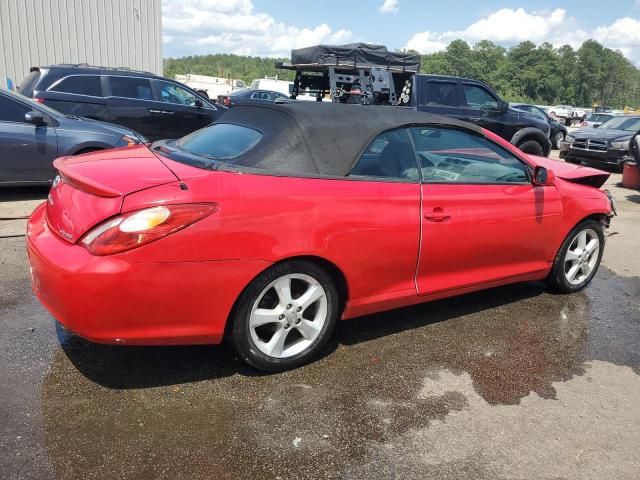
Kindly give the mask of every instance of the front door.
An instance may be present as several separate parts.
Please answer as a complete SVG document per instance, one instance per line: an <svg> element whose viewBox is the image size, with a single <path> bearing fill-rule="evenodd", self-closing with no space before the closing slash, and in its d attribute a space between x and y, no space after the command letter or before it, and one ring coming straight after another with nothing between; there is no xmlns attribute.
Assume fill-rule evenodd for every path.
<svg viewBox="0 0 640 480"><path fill-rule="evenodd" d="M151 141L167 138L178 138L165 135L169 120L164 113L164 103L155 97L150 78L110 75L105 77L106 102L109 112L108 121L131 129L141 134Z"/></svg>
<svg viewBox="0 0 640 480"><path fill-rule="evenodd" d="M416 286L421 296L478 285L545 270L555 254L553 250L553 236L560 223L561 200L555 187L532 186L527 166L516 156L485 138L469 132L439 128L425 128L415 127L410 130L422 166L422 230L420 256L416 276Z"/></svg>
<svg viewBox="0 0 640 480"><path fill-rule="evenodd" d="M0 183L43 182L52 180L54 176L54 169L52 163L58 153L57 136L54 127L48 124L37 126L24 121L26 112L32 110L29 106L7 96L0 94Z"/></svg>
<svg viewBox="0 0 640 480"><path fill-rule="evenodd" d="M157 80L156 83L159 98L163 101L163 109L166 121L164 138L179 138L208 125L214 121L216 112L214 107L208 104L205 100L193 93L177 84L167 81Z"/></svg>

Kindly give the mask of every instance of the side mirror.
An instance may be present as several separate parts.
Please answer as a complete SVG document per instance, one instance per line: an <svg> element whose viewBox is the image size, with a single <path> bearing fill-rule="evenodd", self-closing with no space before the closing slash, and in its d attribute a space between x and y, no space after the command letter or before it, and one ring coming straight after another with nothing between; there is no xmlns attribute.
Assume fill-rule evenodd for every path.
<svg viewBox="0 0 640 480"><path fill-rule="evenodd" d="M555 176L554 172L542 166L539 166L534 169L533 182L534 184L540 186L550 186L554 185L555 180Z"/></svg>
<svg viewBox="0 0 640 480"><path fill-rule="evenodd" d="M25 114L25 122L28 123L38 126L44 125L46 123L45 120L44 115L40 112L33 110L26 113Z"/></svg>
<svg viewBox="0 0 640 480"><path fill-rule="evenodd" d="M198 108L202 108L204 105L203 101L201 99L197 98L196 98L194 102L195 106Z"/></svg>
<svg viewBox="0 0 640 480"><path fill-rule="evenodd" d="M509 103L505 101L501 101L499 104L499 109L500 113L507 113L509 110Z"/></svg>
<svg viewBox="0 0 640 480"><path fill-rule="evenodd" d="M630 142L630 152L634 159L636 163L640 164L640 132L637 132L632 138Z"/></svg>

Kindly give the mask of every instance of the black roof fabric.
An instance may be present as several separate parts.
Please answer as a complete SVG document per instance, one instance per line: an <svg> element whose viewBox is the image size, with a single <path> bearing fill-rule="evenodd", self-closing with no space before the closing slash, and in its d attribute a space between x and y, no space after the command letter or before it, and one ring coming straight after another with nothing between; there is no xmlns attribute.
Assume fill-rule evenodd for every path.
<svg viewBox="0 0 640 480"><path fill-rule="evenodd" d="M271 171L277 173L296 175L344 176L349 173L361 153L377 135L385 131L409 125L429 125L459 128L482 134L482 129L474 125L454 119L399 107L353 105L323 102L292 101L284 104L246 104L233 107L215 122L238 124L261 131L264 137L253 150L233 161L234 165ZM219 167L234 169L231 165Z"/></svg>
<svg viewBox="0 0 640 480"><path fill-rule="evenodd" d="M348 65L360 68L376 66L387 67L415 72L419 71L420 65L420 54L389 52L385 46L362 43L341 45L319 45L292 50L291 57L292 64L303 65L317 64L326 65Z"/></svg>

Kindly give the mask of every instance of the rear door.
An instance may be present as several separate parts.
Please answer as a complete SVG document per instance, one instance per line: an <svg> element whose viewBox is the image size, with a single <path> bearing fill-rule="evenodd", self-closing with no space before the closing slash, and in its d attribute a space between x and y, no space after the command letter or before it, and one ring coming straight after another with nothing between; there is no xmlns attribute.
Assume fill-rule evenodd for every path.
<svg viewBox="0 0 640 480"><path fill-rule="evenodd" d="M98 120L107 120L108 114L106 102L103 96L100 75L80 74L66 76L53 83L42 95L47 105L61 112L72 115L91 118Z"/></svg>
<svg viewBox="0 0 640 480"><path fill-rule="evenodd" d="M420 256L416 277L418 292L422 295L434 294L511 278L545 270L555 254L554 247L555 236L560 224L561 200L555 187L532 186L528 167L513 154L485 138L471 132L431 127L415 127L410 130L421 164L422 178L422 230Z"/></svg>
<svg viewBox="0 0 640 480"><path fill-rule="evenodd" d="M163 138L179 138L185 135L208 125L214 121L216 116L217 110L202 98L189 90L175 83L162 80L154 80L158 96L163 102L162 110L163 122Z"/></svg>
<svg viewBox="0 0 640 480"><path fill-rule="evenodd" d="M52 180L54 175L54 171L52 163L58 152L56 131L54 127L50 125L38 126L24 122L24 115L32 109L27 105L8 96L0 93L0 183L41 182Z"/></svg>
<svg viewBox="0 0 640 480"><path fill-rule="evenodd" d="M152 141L164 138L173 138L166 135L167 130L166 121L163 114L164 103L155 96L152 82L149 78L129 76L105 75L104 80L106 102L109 112L109 121L129 128L143 135L148 139Z"/></svg>
<svg viewBox="0 0 640 480"><path fill-rule="evenodd" d="M417 77L419 84L417 91L417 106L418 110L436 114L444 115L465 120L465 112L460 109L460 101L458 86L458 81L455 79L448 79L444 80L425 77Z"/></svg>

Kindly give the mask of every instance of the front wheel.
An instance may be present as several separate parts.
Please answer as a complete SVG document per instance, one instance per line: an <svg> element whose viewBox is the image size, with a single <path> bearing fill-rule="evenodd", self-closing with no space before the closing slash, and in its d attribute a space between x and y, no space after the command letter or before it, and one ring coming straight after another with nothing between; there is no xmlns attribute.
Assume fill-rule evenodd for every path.
<svg viewBox="0 0 640 480"><path fill-rule="evenodd" d="M323 269L313 263L299 260L293 260L276 265L264 272L251 282L240 297L233 317L232 336L237 352L244 361L255 368L265 371L280 371L300 366L313 358L326 343L332 332L339 315L339 300L337 291L331 276Z"/></svg>
<svg viewBox="0 0 640 480"><path fill-rule="evenodd" d="M519 144L518 147L523 153L539 156L544 156L544 151L542 145L535 140L526 140Z"/></svg>
<svg viewBox="0 0 640 480"><path fill-rule="evenodd" d="M571 231L563 243L556 257L551 271L546 280L550 287L565 293L572 293L583 289L588 285L597 271L602 257L604 246L604 235L603 228L600 222L590 219L581 223Z"/></svg>
<svg viewBox="0 0 640 480"><path fill-rule="evenodd" d="M560 144L564 141L565 137L565 136L564 132L560 131L559 130L554 137L553 147L554 149L558 149L560 148Z"/></svg>

